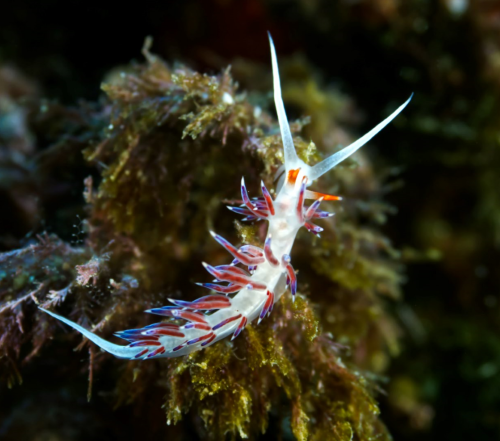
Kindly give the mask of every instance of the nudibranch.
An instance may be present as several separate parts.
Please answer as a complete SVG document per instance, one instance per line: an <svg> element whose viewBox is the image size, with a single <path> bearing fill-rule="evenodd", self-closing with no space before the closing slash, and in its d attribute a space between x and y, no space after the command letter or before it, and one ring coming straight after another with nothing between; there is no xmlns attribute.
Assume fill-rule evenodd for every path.
<svg viewBox="0 0 500 441"><path fill-rule="evenodd" d="M212 282L198 284L210 290L211 294L192 301L168 299L172 305L145 311L168 319L139 329L126 330L114 334L130 343L125 345L111 343L77 324L48 310L42 310L75 329L104 350L120 358L139 359L182 356L209 346L230 335L234 339L240 334L248 323L262 320L271 313L274 304L278 302L288 287L294 300L297 290L297 277L291 262L291 250L298 231L302 226L317 236L323 229L311 222L334 215L319 209L322 201L337 200L341 198L307 190L309 185L359 149L387 125L408 105L411 97L382 122L355 142L313 166L306 164L297 155L283 103L276 54L273 41L269 34L273 76L274 98L284 150L284 176L274 199L261 182L262 197L250 198L243 178L241 182L242 205L237 207L228 207L235 213L245 216L244 221L267 220L269 225L265 242L262 248L248 244L237 247L212 231L212 236L234 259L227 265L213 266L203 263L206 270L216 279ZM305 199L315 200L311 205L305 206Z"/></svg>

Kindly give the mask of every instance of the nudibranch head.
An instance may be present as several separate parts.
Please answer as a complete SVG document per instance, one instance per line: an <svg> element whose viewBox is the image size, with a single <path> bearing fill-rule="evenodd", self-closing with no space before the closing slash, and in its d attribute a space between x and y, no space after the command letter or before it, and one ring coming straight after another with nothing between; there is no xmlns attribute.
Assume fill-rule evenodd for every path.
<svg viewBox="0 0 500 441"><path fill-rule="evenodd" d="M293 141L282 98L278 66L276 53L273 41L270 33L268 33L271 52L273 76L274 98L283 143L284 153L285 178L288 184L294 184L303 177L307 177L307 186L354 153L369 141L393 120L408 104L412 98L413 94L398 108L384 120L358 140L315 165L311 166L307 164L298 157Z"/></svg>

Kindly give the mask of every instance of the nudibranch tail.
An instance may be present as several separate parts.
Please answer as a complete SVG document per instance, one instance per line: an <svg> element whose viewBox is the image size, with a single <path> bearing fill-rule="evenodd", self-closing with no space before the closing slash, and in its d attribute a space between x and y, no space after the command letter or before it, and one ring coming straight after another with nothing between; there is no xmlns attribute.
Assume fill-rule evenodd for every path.
<svg viewBox="0 0 500 441"><path fill-rule="evenodd" d="M139 351L133 347L125 346L114 344L102 338L91 332L74 322L50 311L40 307L40 309L48 314L73 328L78 331L98 346L103 349L107 352L112 354L119 358L124 358L129 359L135 357Z"/></svg>
<svg viewBox="0 0 500 441"><path fill-rule="evenodd" d="M338 201L342 198L307 190L306 186L356 151L396 117L410 101L411 97L386 119L357 141L321 162L311 167L298 158L282 100L277 60L273 42L269 34L273 72L275 101L283 144L285 164L284 184L279 187L274 198L261 181L262 196L250 198L243 177L240 186L242 200L240 207L228 207L231 211L244 216L246 221L266 220L270 223L263 248L248 244L235 246L218 234L210 232L213 238L233 257L229 264L214 266L202 263L206 270L215 280L209 283L197 283L213 292L194 301L168 299L172 305L151 309L146 312L160 316L168 321L153 324L143 328L121 331L114 335L129 342L127 347L109 342L71 321L50 311L40 308L45 312L75 329L104 350L120 358L139 359L181 356L204 348L230 335L234 339L240 334L248 323L257 320L257 324L269 315L288 287L294 301L298 291L297 276L292 264L290 255L298 230L303 227L317 236L324 230L311 221L331 217L334 213L318 210L322 201ZM308 206L304 205L307 198L316 201ZM243 269L239 265L248 267Z"/></svg>

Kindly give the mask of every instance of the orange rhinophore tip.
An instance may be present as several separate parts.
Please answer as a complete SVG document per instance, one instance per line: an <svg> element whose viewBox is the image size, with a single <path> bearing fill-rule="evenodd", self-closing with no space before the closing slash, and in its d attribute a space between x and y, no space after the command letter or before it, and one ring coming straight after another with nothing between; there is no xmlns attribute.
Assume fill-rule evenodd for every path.
<svg viewBox="0 0 500 441"><path fill-rule="evenodd" d="M333 201L342 200L342 197L339 196L329 195L317 192L306 190L305 195L306 199L312 199L317 200L321 198L325 201Z"/></svg>
<svg viewBox="0 0 500 441"><path fill-rule="evenodd" d="M295 184L297 178L300 170L300 168L296 168L298 169L293 169L288 172L287 179L287 183L291 184Z"/></svg>

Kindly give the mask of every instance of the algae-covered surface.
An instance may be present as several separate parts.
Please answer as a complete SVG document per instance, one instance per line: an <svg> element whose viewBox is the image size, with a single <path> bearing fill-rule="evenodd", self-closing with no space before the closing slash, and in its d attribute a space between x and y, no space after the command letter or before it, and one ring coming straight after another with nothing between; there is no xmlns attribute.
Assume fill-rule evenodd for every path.
<svg viewBox="0 0 500 441"><path fill-rule="evenodd" d="M23 14L21 5L6 6L0 26L0 440L158 439L179 440L389 440L498 439L500 435L500 317L499 310L500 206L499 9L495 2L441 1L205 1L191 1L160 5L146 1L127 12L103 1L98 10L79 1L82 23L55 21L53 13L68 8L60 1L47 2ZM213 229L234 243L263 245L263 223L240 222L225 206L238 198L241 176L255 196L262 180L271 189L284 157L273 101L267 29L273 34L279 57L283 95L298 155L311 165L348 144L383 119L414 92L410 107L364 148L316 183L314 189L344 198L324 205L336 215L322 222L321 239L301 230L291 255L299 278L297 300L286 293L267 319L250 325L234 340L227 339L185 357L139 361L117 360L37 308L48 308L113 341L115 332L149 325L154 319L143 310L166 305L168 298L191 300L206 294L192 282L206 281L201 261L224 263L225 255L207 232Z"/></svg>

